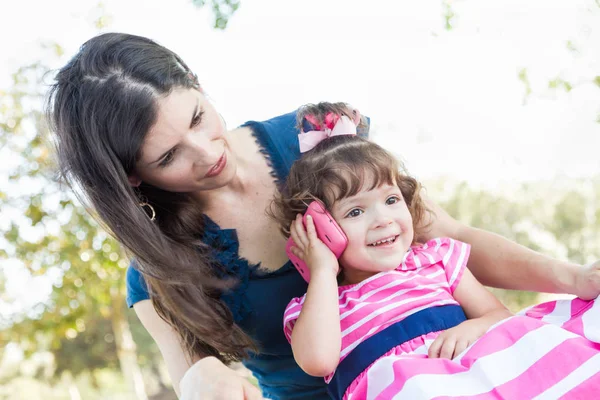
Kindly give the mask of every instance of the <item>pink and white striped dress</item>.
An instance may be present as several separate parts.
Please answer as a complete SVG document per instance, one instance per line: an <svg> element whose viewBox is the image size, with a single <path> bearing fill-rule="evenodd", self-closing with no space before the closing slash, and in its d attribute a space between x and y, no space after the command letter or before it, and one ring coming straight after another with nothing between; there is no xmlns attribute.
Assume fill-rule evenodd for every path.
<svg viewBox="0 0 600 400"><path fill-rule="evenodd" d="M549 302L531 308L518 315L495 324L482 337L454 359L428 359L427 354L428 348L441 331L427 333L397 345L373 362L352 381L343 394L343 399L446 399L453 398L486 399L600 399L600 300L586 301L574 299ZM452 295L464 272L470 249L469 245L449 238L433 239L422 246L411 247L400 266L396 270L377 274L358 284L339 287L339 303L342 338L340 363L361 343L392 325L422 310L434 307L458 304ZM304 301L304 297L292 299L284 314L284 333L289 340ZM324 379L328 384L335 371Z"/></svg>

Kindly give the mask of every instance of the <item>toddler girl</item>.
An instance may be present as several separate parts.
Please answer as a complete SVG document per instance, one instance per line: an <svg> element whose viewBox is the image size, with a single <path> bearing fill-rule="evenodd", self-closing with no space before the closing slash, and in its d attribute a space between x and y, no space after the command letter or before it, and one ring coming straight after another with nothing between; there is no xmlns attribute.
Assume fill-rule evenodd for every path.
<svg viewBox="0 0 600 400"><path fill-rule="evenodd" d="M588 302L576 299L560 306L568 308L568 317L561 320L559 326L542 322L542 318L551 320L557 302L532 308L526 315L514 316L472 276L466 267L470 246L447 237L419 243L419 233L427 229L428 212L421 198L419 182L404 173L398 161L381 147L355 135L360 119L358 112L342 104L323 103L301 109L298 116L303 131L300 135L301 150L307 151L291 168L285 188L272 209L284 232L294 240L293 254L305 262L311 274L306 295L290 301L284 315L284 330L299 366L310 375L324 377L333 399L422 399L455 397L482 398L593 398L600 383L600 358L598 308L595 301ZM305 227L301 216L311 201L319 201L337 222L348 238L348 245L339 260L317 236L312 219L307 217Z"/></svg>

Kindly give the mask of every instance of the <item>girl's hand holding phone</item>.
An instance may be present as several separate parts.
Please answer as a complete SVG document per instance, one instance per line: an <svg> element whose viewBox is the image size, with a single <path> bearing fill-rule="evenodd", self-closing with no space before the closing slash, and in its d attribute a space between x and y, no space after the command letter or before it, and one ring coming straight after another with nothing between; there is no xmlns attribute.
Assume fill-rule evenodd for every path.
<svg viewBox="0 0 600 400"><path fill-rule="evenodd" d="M331 271L336 277L339 270L338 260L334 254L317 236L316 229L312 218L309 214L306 218L306 230L302 220L302 215L298 214L290 227L290 234L296 245L291 248L292 253L306 263L310 271L311 275L326 271Z"/></svg>

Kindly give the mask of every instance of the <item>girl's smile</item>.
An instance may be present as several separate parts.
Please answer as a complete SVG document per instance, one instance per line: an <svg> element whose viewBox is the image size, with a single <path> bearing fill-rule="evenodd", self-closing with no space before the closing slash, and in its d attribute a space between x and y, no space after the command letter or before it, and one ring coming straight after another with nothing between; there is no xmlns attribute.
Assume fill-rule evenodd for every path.
<svg viewBox="0 0 600 400"><path fill-rule="evenodd" d="M388 248L393 247L396 242L396 239L400 236L398 235L393 235L393 236L380 240L377 241L368 245L369 246L380 248Z"/></svg>

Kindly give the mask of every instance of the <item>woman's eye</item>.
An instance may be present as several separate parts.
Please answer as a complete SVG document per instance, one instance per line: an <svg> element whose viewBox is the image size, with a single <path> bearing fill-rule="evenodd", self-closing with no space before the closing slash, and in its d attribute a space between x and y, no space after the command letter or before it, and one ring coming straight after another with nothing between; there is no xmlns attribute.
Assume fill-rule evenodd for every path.
<svg viewBox="0 0 600 400"><path fill-rule="evenodd" d="M345 215L347 216L345 217L353 218L358 216L362 214L363 212L362 210L358 209L353 209Z"/></svg>
<svg viewBox="0 0 600 400"><path fill-rule="evenodd" d="M200 111L199 113L194 116L191 122L192 127L199 125L202 120L202 119L204 112L205 111Z"/></svg>
<svg viewBox="0 0 600 400"><path fill-rule="evenodd" d="M397 196L391 196L386 200L386 204L388 205L392 205L397 203L401 201L401 199Z"/></svg>
<svg viewBox="0 0 600 400"><path fill-rule="evenodd" d="M160 167L165 167L171 163L174 157L175 149L173 149L167 154L159 164Z"/></svg>

